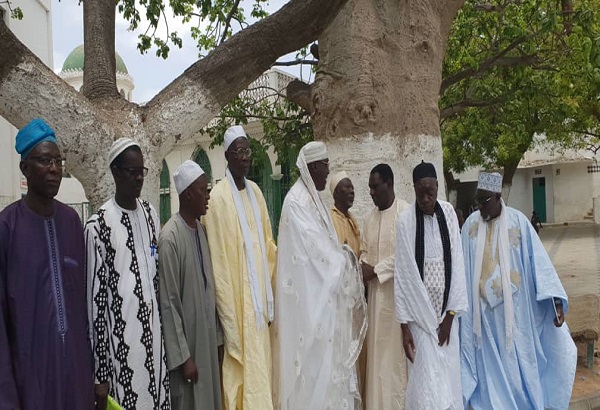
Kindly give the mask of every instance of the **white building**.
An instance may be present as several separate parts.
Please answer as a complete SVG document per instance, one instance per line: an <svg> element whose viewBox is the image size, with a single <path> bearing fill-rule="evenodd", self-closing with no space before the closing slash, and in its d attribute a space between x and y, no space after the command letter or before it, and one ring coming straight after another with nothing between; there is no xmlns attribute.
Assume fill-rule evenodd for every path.
<svg viewBox="0 0 600 410"><path fill-rule="evenodd" d="M545 144L542 137L538 146L526 152L515 173L507 201L508 205L521 211L529 217L534 209L542 221L552 223L576 222L587 220L594 220L600 224L600 172L599 157L587 150L560 150ZM457 207L466 212L475 194L479 169L472 168L457 176L461 183L457 195Z"/></svg>
<svg viewBox="0 0 600 410"><path fill-rule="evenodd" d="M5 2L0 2L0 17L22 42L42 61L51 68L53 64L52 31L51 0L20 0L12 4L21 8L25 17L21 20L11 19L9 10ZM26 182L19 169L20 156L16 152L14 146L17 129L0 116L0 209L19 199L26 190Z"/></svg>

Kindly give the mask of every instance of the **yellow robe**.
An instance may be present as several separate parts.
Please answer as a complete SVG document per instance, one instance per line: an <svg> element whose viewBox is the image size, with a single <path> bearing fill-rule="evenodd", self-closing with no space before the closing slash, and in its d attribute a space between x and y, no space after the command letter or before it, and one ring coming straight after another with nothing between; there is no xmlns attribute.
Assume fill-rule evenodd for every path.
<svg viewBox="0 0 600 410"><path fill-rule="evenodd" d="M345 215L334 206L330 211L331 218L339 240L342 244L346 244L353 250L357 257L359 257L360 247L360 230L357 222L353 215L349 212L349 218Z"/></svg>
<svg viewBox="0 0 600 410"><path fill-rule="evenodd" d="M217 307L224 334L225 350L222 370L224 399L223 404L225 409L269 410L273 408L272 397L272 366L269 327L258 328L256 323L243 238L229 181L225 178L218 183L210 193L209 210L204 218L213 266L216 293ZM244 188L240 194L252 236L257 269L265 315L264 321L268 324L265 282L262 255L256 223L248 194ZM273 238L269 216L263 194L255 183L248 181L249 186L253 189L262 219L268 264L272 283L274 278L276 263L276 246Z"/></svg>

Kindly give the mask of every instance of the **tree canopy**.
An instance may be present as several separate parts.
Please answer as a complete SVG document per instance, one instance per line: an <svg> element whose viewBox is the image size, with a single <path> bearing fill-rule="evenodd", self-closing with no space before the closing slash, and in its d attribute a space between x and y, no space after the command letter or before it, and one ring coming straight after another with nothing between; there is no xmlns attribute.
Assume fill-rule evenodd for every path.
<svg viewBox="0 0 600 410"><path fill-rule="evenodd" d="M575 8L570 0L556 1L540 0L528 2L505 0L482 3L476 0L468 0L453 24L444 65L444 76L440 97L441 125L444 147L444 162L446 171L460 172L470 165L505 169L505 183L510 184L515 170L524 153L533 145L535 134L545 134L548 141L567 147L580 146L593 141L600 117L594 115L593 106L597 107L600 88L600 58L599 3L595 0L578 1Z"/></svg>

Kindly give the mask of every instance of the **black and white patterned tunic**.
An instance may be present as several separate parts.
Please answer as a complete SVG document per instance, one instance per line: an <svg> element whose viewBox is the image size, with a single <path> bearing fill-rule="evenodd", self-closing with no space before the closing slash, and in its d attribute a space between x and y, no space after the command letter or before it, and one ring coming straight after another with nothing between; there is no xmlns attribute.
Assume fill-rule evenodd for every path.
<svg viewBox="0 0 600 410"><path fill-rule="evenodd" d="M109 383L110 394L125 409L166 409L170 407L168 374L157 299L158 283L157 267L158 257L157 244L160 226L156 211L148 202L138 200L137 209L132 211L121 208L113 198L107 202L88 221L85 228L87 259L88 293L88 308L90 328L90 336L94 358L95 383Z"/></svg>

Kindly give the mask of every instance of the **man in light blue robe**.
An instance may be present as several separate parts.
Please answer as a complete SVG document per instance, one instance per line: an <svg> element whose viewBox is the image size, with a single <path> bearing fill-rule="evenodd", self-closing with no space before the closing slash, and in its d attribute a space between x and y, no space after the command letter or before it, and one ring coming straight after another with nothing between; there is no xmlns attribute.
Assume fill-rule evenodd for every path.
<svg viewBox="0 0 600 410"><path fill-rule="evenodd" d="M505 205L501 198L502 177L498 174L481 173L476 198L480 208L468 218L462 229L462 237L469 304L468 312L461 317L460 327L462 388L465 408L480 409L567 409L569 404L576 370L577 351L567 326L563 324L568 305L566 294L558 276L538 236L524 214ZM507 300L504 295L511 293Z"/></svg>

